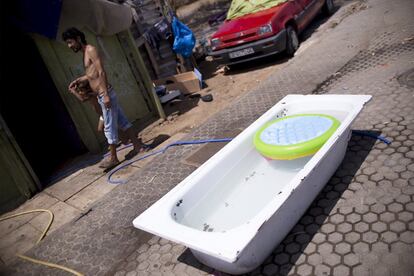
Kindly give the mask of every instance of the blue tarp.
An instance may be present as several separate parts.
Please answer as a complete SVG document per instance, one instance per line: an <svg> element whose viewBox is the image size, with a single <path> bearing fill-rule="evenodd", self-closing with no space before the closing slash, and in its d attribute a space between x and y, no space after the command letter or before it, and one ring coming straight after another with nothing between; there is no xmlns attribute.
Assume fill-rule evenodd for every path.
<svg viewBox="0 0 414 276"><path fill-rule="evenodd" d="M174 17L172 21L172 28L174 37L173 50L175 52L182 55L182 56L186 58L190 57L192 53L192 49L194 48L195 44L195 38L193 33L190 28L189 28L175 17Z"/></svg>

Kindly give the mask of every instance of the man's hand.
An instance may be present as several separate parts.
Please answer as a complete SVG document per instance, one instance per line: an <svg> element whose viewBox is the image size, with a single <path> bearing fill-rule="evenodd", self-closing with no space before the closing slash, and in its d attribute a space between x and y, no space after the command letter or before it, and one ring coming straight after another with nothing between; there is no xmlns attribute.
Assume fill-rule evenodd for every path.
<svg viewBox="0 0 414 276"><path fill-rule="evenodd" d="M71 90L71 93L74 88L75 90L78 84L78 79L77 79L73 81L69 84L68 88L70 92Z"/></svg>
<svg viewBox="0 0 414 276"><path fill-rule="evenodd" d="M68 89L69 87L69 90L73 88L76 88L79 84L80 83L86 81L88 81L88 79L86 75L79 77L70 83Z"/></svg>
<svg viewBox="0 0 414 276"><path fill-rule="evenodd" d="M106 110L107 109L111 108L111 104L110 99L108 95L104 95L106 96L103 96L103 102L105 106Z"/></svg>
<svg viewBox="0 0 414 276"><path fill-rule="evenodd" d="M69 88L69 92L76 97L79 101L84 102L88 100L89 98L89 96L84 93L83 93L79 91L78 91L76 87L71 87L73 88Z"/></svg>
<svg viewBox="0 0 414 276"><path fill-rule="evenodd" d="M69 86L68 89L71 94L73 94L77 93L76 88L76 86L71 86L73 87Z"/></svg>

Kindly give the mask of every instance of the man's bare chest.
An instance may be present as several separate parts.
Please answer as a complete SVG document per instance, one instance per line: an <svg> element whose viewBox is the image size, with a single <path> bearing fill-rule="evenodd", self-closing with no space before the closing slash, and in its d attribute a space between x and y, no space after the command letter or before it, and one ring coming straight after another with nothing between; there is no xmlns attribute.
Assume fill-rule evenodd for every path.
<svg viewBox="0 0 414 276"><path fill-rule="evenodd" d="M86 56L84 56L83 59L83 64L85 69L87 69L92 66L92 63L91 59Z"/></svg>
<svg viewBox="0 0 414 276"><path fill-rule="evenodd" d="M88 75L90 77L95 77L97 71L95 67L95 66L91 60L84 60L84 66L86 75Z"/></svg>

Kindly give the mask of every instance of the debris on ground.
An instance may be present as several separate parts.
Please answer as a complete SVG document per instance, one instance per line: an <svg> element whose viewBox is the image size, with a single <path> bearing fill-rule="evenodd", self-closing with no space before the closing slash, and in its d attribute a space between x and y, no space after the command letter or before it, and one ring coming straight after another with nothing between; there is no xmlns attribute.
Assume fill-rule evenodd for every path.
<svg viewBox="0 0 414 276"><path fill-rule="evenodd" d="M213 101L213 96L210 94L206 94L208 95L201 96L201 100L205 102L209 102Z"/></svg>
<svg viewBox="0 0 414 276"><path fill-rule="evenodd" d="M414 36L410 37L404 38L404 42L409 42L414 40Z"/></svg>

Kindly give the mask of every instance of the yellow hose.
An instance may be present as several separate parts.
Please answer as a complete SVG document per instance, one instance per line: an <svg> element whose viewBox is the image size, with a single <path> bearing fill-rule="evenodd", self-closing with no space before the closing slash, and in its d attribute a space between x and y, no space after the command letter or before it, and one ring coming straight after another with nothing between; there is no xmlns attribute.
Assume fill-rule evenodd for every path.
<svg viewBox="0 0 414 276"><path fill-rule="evenodd" d="M15 214L1 218L0 217L0 222L5 220L13 218L19 216L32 213L39 212L45 212L49 214L50 218L49 217L49 222L47 226L44 230L42 234L39 238L36 243L37 244L43 239L50 227L53 221L54 217L53 213L49 210L43 209L36 209L28 211L27 211L16 214Z"/></svg>
<svg viewBox="0 0 414 276"><path fill-rule="evenodd" d="M19 213L0 218L0 222L9 219L19 216L37 212L45 212L49 214L49 221L46 227L36 243L37 244L43 239L50 227L53 221L54 217L53 213L49 210L43 209L33 209L35 210L26 211ZM24 255L18 254L16 254L16 256L23 259L27 261L30 261L34 263L44 265L50 267L61 269L71 273L77 276L82 276L84 275L74 270L67 267L40 260L35 259Z"/></svg>
<svg viewBox="0 0 414 276"><path fill-rule="evenodd" d="M64 270L78 276L82 276L84 275L74 270L67 267L52 263L35 259L24 255L17 254L15 255L25 260L30 261L34 263L43 265L47 266Z"/></svg>

